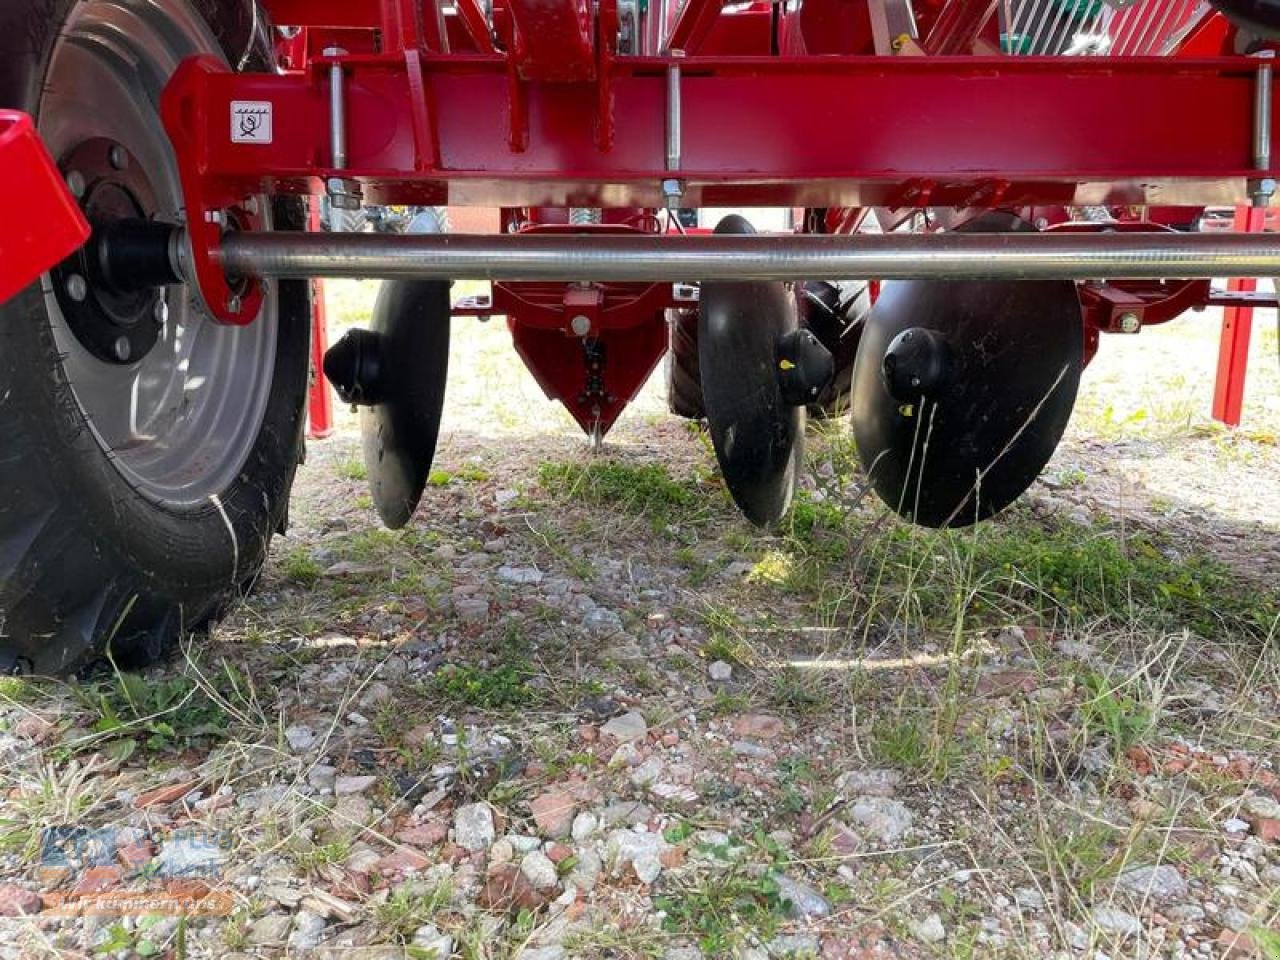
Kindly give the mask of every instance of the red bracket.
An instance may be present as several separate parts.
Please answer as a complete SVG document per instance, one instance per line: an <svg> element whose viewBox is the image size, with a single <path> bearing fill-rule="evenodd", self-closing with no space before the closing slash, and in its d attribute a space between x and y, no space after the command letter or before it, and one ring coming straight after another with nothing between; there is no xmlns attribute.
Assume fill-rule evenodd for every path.
<svg viewBox="0 0 1280 960"><path fill-rule="evenodd" d="M23 207L21 212L0 219L0 303L9 299L85 242L91 231L54 162L39 137L29 116L15 111L0 111L0 179L12 197L18 198Z"/></svg>
<svg viewBox="0 0 1280 960"><path fill-rule="evenodd" d="M222 233L227 229L261 230L263 223L256 196L211 195L205 191L211 182L205 178L209 146L203 134L211 127L206 113L216 101L205 94L210 78L231 73L216 57L205 55L182 61L162 96L161 116L176 153L180 180L185 198L191 272L205 309L216 322L242 326L255 320L262 306L262 284L254 279L230 283L218 260ZM269 144L274 135L270 103L265 105L268 112L256 128L263 144ZM224 119L228 141L234 141L238 101L234 101ZM242 112L253 109L244 105Z"/></svg>

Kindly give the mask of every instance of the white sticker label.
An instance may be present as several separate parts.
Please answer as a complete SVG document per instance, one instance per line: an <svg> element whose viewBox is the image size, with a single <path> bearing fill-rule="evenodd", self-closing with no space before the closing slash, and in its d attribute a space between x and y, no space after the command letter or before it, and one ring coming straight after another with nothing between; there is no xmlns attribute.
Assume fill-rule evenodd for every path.
<svg viewBox="0 0 1280 960"><path fill-rule="evenodd" d="M231 101L231 142L236 143L249 143L268 144L272 142L272 103L267 101Z"/></svg>

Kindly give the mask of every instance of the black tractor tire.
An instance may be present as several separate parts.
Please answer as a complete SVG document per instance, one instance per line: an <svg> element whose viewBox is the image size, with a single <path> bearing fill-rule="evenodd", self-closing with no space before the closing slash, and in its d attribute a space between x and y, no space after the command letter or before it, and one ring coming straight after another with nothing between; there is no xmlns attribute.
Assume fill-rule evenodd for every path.
<svg viewBox="0 0 1280 960"><path fill-rule="evenodd" d="M672 413L683 418L698 420L705 417L698 353L698 313L696 309L668 311L670 346L666 363L668 406Z"/></svg>
<svg viewBox="0 0 1280 960"><path fill-rule="evenodd" d="M56 342L45 277L0 306L0 600L0 668L5 672L64 673L84 669L106 652L121 666L137 667L159 658L179 636L207 625L261 570L271 537L285 522L290 489L301 452L309 364L310 296L306 281L286 281L276 284L274 317L268 308L255 322L276 324L274 356L262 359L272 378L256 431L246 427L248 455L219 491L194 504L182 505L147 496L117 468L75 395ZM0 8L0 105L37 114L58 37L85 0L7 0ZM233 67L269 69L270 52L249 0L197 0L188 8L202 18ZM306 221L300 201L286 200L271 205L274 229L303 229ZM168 10L188 0L166 0Z"/></svg>

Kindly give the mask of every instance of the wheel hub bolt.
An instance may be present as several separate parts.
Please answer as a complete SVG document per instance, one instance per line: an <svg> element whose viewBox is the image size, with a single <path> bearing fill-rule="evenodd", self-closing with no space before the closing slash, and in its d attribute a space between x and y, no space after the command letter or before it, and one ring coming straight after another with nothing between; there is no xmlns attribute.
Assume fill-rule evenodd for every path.
<svg viewBox="0 0 1280 960"><path fill-rule="evenodd" d="M127 336L121 335L114 341L113 350L116 358L122 362L128 361L132 352L131 344Z"/></svg>
<svg viewBox="0 0 1280 960"><path fill-rule="evenodd" d="M66 290L71 299L77 302L83 302L87 294L87 285L84 277L78 273L73 273L67 278L66 285Z"/></svg>
<svg viewBox="0 0 1280 960"><path fill-rule="evenodd" d="M66 183L73 196L78 200L84 197L86 186L83 174L76 170L71 170L66 175Z"/></svg>
<svg viewBox="0 0 1280 960"><path fill-rule="evenodd" d="M122 171L128 167L129 163L129 156L122 146L117 144L109 148L108 155L108 161L114 169Z"/></svg>
<svg viewBox="0 0 1280 960"><path fill-rule="evenodd" d="M1133 312L1125 312L1120 315L1119 320L1119 328L1122 333L1131 334L1137 333L1141 328L1141 321L1138 315Z"/></svg>

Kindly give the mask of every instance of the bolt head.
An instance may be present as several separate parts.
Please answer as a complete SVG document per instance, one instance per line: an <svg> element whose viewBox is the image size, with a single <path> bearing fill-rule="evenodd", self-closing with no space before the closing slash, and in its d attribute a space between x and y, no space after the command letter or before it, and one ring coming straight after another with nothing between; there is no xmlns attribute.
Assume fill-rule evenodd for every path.
<svg viewBox="0 0 1280 960"><path fill-rule="evenodd" d="M570 323L573 333L577 336L582 337L587 335L591 329L591 320L585 315L580 314L573 316Z"/></svg>
<svg viewBox="0 0 1280 960"><path fill-rule="evenodd" d="M114 169L121 171L127 169L129 162L129 156L126 150L121 146L117 144L110 147L108 153L108 161Z"/></svg>
<svg viewBox="0 0 1280 960"><path fill-rule="evenodd" d="M156 301L153 307L153 318L157 326L163 327L167 321L168 313L167 303L164 297L160 296Z"/></svg>
<svg viewBox="0 0 1280 960"><path fill-rule="evenodd" d="M1125 312L1119 316L1118 320L1120 332L1131 334L1139 332L1142 326L1140 317L1135 312Z"/></svg>
<svg viewBox="0 0 1280 960"><path fill-rule="evenodd" d="M80 302L84 301L87 295L87 284L85 279L80 273L72 273L67 279L65 285L66 291L73 301Z"/></svg>
<svg viewBox="0 0 1280 960"><path fill-rule="evenodd" d="M83 198L86 190L86 182L82 173L77 170L71 170L66 174L65 179L68 188L74 197L78 200Z"/></svg>
<svg viewBox="0 0 1280 960"><path fill-rule="evenodd" d="M226 305L227 312L234 314L240 311L242 303L240 296L235 294L232 294L227 298Z"/></svg>
<svg viewBox="0 0 1280 960"><path fill-rule="evenodd" d="M127 336L121 335L114 340L113 351L117 359L122 362L128 362L132 352L131 344Z"/></svg>

